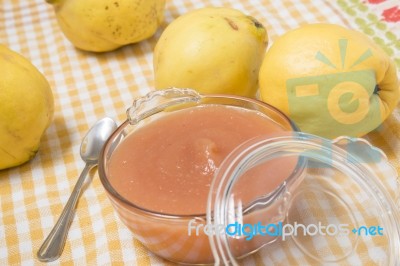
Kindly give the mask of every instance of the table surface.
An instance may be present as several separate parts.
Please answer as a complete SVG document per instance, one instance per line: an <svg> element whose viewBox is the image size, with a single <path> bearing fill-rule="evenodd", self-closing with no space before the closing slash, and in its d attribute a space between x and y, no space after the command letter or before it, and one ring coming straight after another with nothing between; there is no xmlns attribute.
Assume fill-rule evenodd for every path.
<svg viewBox="0 0 400 266"><path fill-rule="evenodd" d="M164 23L153 37L137 44L128 45L112 52L98 54L79 51L66 39L58 26L53 8L43 0L1 0L0 5L0 43L25 56L46 76L53 90L55 101L55 117L42 139L40 149L34 159L22 166L0 171L0 265L40 264L35 254L61 212L84 165L79 155L80 141L90 126L105 115L121 122L125 120L125 111L135 99L152 90L154 84L152 62L152 51L163 29L175 18L193 9L211 5L236 8L255 17L266 26L271 44L280 34L307 23L324 22L338 24L364 32L377 42L395 61L400 70L400 26L398 1L372 0L303 1L291 0L276 1L258 0L225 1L201 0L167 0ZM60 259L49 264L107 265L111 263L134 265L167 265L171 264L149 253L117 218L101 185L96 171L91 171L92 180L81 197L68 237L64 252ZM384 151L395 168L399 172L400 118L398 107L379 129L364 137ZM282 265L296 260L281 260ZM298 258L298 264L307 263ZM263 265L259 259L253 263Z"/></svg>

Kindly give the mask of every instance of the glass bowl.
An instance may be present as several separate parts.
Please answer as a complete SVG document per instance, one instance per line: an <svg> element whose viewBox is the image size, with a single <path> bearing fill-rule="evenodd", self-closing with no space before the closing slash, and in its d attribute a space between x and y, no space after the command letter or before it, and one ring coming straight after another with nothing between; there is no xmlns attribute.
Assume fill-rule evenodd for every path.
<svg viewBox="0 0 400 266"><path fill-rule="evenodd" d="M282 113L274 107L257 100L231 95L200 95L193 90L185 89L170 89L162 91L154 91L142 98L135 100L132 107L127 110L128 119L111 135L102 152L99 163L99 176L107 194L116 212L122 221L132 232L135 238L142 242L150 251L170 261L187 264L213 264L215 260L210 244L208 231L203 230L207 224L206 210L202 213L178 214L161 212L140 206L124 197L110 181L110 161L116 149L122 145L128 136L143 127L161 118L183 110L201 106L227 106L260 113L282 128L282 132L294 132L298 131L297 127ZM269 172L273 167L281 169L284 181L272 189L265 186L248 186L251 191L246 191L246 185L249 181L249 177L242 177L243 184L236 192L243 196L244 217L251 219L258 219L263 222L281 222L286 217L282 212L286 203L282 193L283 187L286 192L292 187L283 184L291 184L293 188L300 182L302 170L305 164L304 160L294 159L288 164L280 159L260 166L256 172ZM271 237L258 242L252 242L242 247L234 256L243 257L254 252L266 244L272 242L277 237ZM265 175L253 174L256 183L265 183ZM265 207L267 211L261 212L265 217L260 217L260 212ZM202 204L206 205L207 196Z"/></svg>
<svg viewBox="0 0 400 266"><path fill-rule="evenodd" d="M123 222L150 251L168 260L184 264L252 265L400 265L400 239L399 184L396 170L391 166L383 152L363 139L341 137L333 141L300 132L294 124L278 110L257 100L227 95L200 95L189 89L171 89L151 93L137 100L127 112L128 118L111 136L103 149L99 163L99 175L106 192L116 212ZM163 212L141 206L123 196L110 180L110 160L129 137L153 122L178 112L196 107L219 105L260 112L284 130L270 134L263 134L239 144L226 156L213 174L206 196L198 201L205 206L205 212L180 214ZM270 180L279 180L271 189ZM162 201L161 195L154 195L155 200ZM193 194L194 200L199 195ZM171 202L172 208L177 203Z"/></svg>

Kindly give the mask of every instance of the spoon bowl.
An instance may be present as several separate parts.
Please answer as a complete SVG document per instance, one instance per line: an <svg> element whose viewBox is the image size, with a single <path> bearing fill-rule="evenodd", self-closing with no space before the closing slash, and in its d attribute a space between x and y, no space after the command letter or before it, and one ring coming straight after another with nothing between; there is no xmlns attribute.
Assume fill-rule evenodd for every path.
<svg viewBox="0 0 400 266"><path fill-rule="evenodd" d="M107 117L96 122L91 128L85 136L82 141L80 149L80 153L81 157L86 164L74 188L66 205L57 222L50 233L41 246L37 254L39 260L45 262L53 261L59 258L62 253L65 243L69 228L73 219L75 208L82 190L83 185L87 175L91 168L98 164L99 157L102 149L108 138L117 128L115 121Z"/></svg>
<svg viewBox="0 0 400 266"><path fill-rule="evenodd" d="M83 139L81 144L80 151L80 155L83 160L87 163L93 163L97 164L99 159L100 153L104 145L108 138L115 130L117 126L114 120L107 117L100 120L96 123L91 128Z"/></svg>

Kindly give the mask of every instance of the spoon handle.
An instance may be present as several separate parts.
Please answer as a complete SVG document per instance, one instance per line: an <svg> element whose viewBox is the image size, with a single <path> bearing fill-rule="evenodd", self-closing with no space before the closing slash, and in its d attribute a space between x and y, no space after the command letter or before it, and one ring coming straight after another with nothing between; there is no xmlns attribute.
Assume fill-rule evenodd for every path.
<svg viewBox="0 0 400 266"><path fill-rule="evenodd" d="M40 248L37 253L38 258L40 261L47 262L55 260L59 258L63 250L66 240L67 235L75 212L75 208L77 204L84 182L89 171L95 164L87 163L80 176L67 203L64 208L62 213L57 222L54 226L52 230L45 240Z"/></svg>

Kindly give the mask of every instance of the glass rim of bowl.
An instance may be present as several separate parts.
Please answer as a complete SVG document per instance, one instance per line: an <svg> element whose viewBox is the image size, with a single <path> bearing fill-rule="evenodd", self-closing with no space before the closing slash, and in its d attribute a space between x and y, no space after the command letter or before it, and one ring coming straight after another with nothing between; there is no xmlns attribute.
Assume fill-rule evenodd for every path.
<svg viewBox="0 0 400 266"><path fill-rule="evenodd" d="M184 214L173 214L154 211L140 206L128 200L115 190L109 181L106 173L107 155L108 150L117 142L115 149L123 140L120 143L118 139L126 127L134 125L130 121L128 113L128 118L115 130L109 138L101 151L98 167L98 171L101 182L106 192L112 196L113 198L145 215L162 219L185 219L189 220L194 218L198 218L206 220L207 212L202 213ZM201 105L211 104L203 101L213 99L218 100L225 99L242 101L260 106L267 109L277 115L285 121L287 122L291 132L300 132L300 130L296 124L286 115L279 109L271 105L260 100L237 95L221 94L212 94L202 95L195 93L200 96L200 101L196 104ZM306 161L300 158L296 165L295 170L282 182L288 182L300 174L305 167ZM157 110L154 114L162 112L167 108L177 104L175 101L172 105ZM160 92L158 91L151 92L147 95L138 99L139 101L145 98L151 99L150 94ZM273 121L279 123L266 114L258 110L254 110L264 114ZM150 111L150 115L143 118L144 119L152 115ZM181 90L175 88L171 90ZM213 104L218 105L218 103L210 103ZM280 188L279 185L276 190Z"/></svg>

